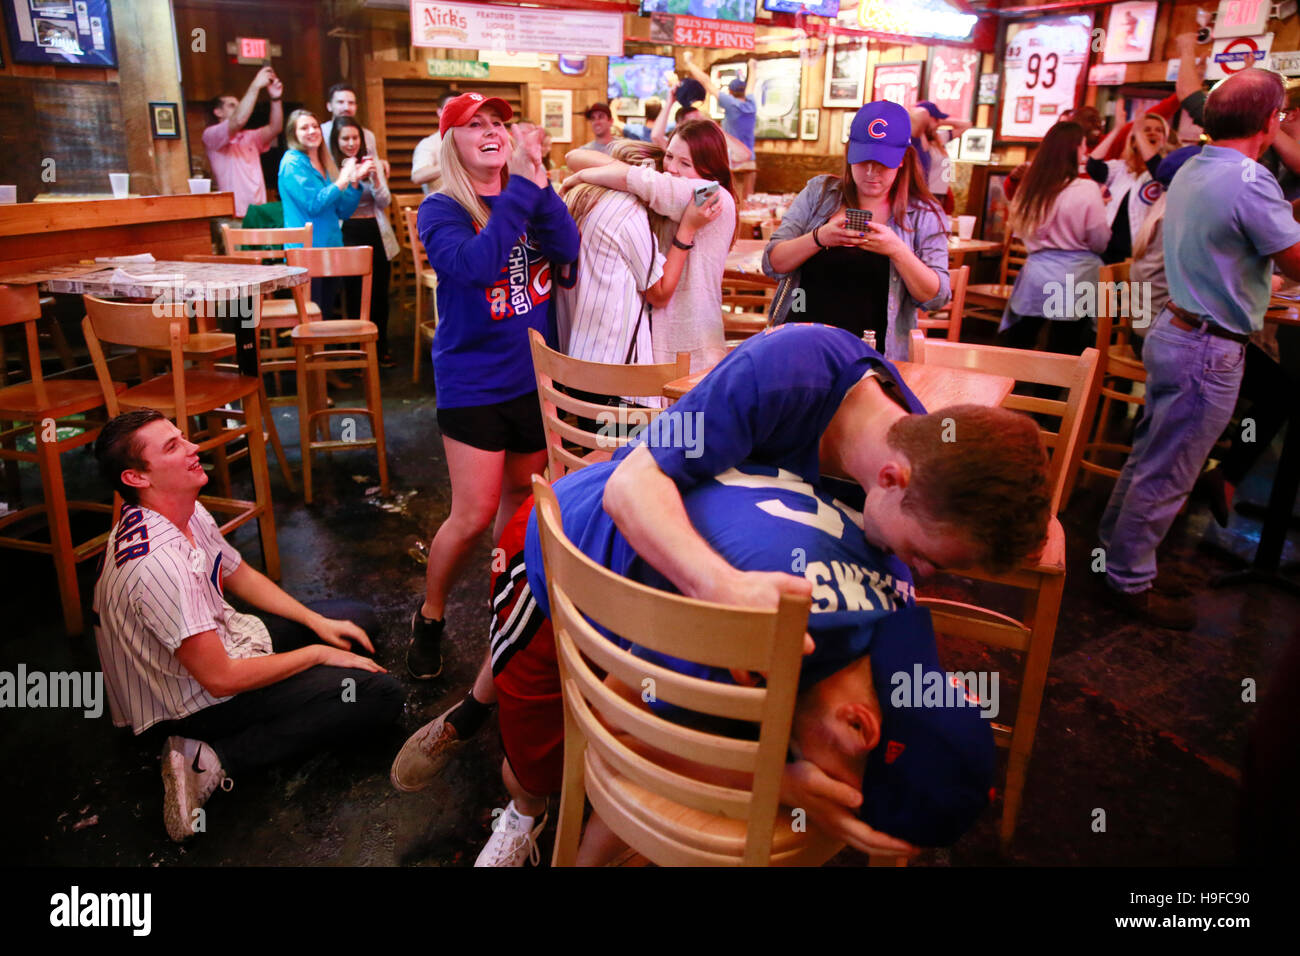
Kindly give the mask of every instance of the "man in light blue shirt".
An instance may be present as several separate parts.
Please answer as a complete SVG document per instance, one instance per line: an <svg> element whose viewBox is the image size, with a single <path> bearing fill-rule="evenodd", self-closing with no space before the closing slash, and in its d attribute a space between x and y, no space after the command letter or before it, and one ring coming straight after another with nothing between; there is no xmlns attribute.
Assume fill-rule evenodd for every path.
<svg viewBox="0 0 1300 956"><path fill-rule="evenodd" d="M738 78L731 80L725 92L713 83L709 75L694 64L688 52L684 54L690 74L700 82L708 93L716 98L718 104L725 114L721 124L725 132L740 141L753 153L755 145L756 105L754 100L746 96L746 80ZM752 77L754 60L750 59L746 77Z"/></svg>
<svg viewBox="0 0 1300 956"><path fill-rule="evenodd" d="M1152 625L1188 630L1196 624L1195 614L1186 604L1173 602L1156 579L1156 551L1184 502L1214 444L1229 423L1239 393L1245 362L1245 343L1250 333L1261 330L1270 294L1273 264L1286 275L1300 279L1300 228L1273 175L1256 161L1279 134L1285 93L1281 76L1255 67L1231 76L1209 95L1203 125L1213 142L1180 168L1168 190L1163 237L1170 300L1145 339L1142 358L1147 370L1146 404L1129 457L1113 491L1098 532L1105 555L1108 593L1120 608Z"/></svg>

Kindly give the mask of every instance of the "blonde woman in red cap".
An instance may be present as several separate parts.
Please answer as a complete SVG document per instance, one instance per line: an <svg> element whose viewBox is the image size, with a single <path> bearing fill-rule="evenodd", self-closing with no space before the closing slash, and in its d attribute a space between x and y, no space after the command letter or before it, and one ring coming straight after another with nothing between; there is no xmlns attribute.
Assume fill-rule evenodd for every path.
<svg viewBox="0 0 1300 956"><path fill-rule="evenodd" d="M551 268L577 259L580 234L565 205L553 191L544 168L539 129L523 122L508 132L513 110L504 100L466 92L445 104L440 116L442 188L422 201L417 220L418 231L438 280L437 300L439 323L432 346L437 398L437 412L452 488L451 511L430 544L425 599L413 613L408 668L416 679L432 679L442 670L441 641L446 596L483 532L494 524L494 540L527 495L530 475L545 469L545 441L536 394L528 335L535 328L556 343L551 305Z"/></svg>

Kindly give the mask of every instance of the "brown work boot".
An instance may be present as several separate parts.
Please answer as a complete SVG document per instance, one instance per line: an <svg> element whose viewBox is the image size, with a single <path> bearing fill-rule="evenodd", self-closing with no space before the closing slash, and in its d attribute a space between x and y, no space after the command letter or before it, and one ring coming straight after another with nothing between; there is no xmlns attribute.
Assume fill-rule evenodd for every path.
<svg viewBox="0 0 1300 956"><path fill-rule="evenodd" d="M421 728L408 739L395 759L390 772L390 780L395 788L403 792L417 792L430 786L436 777L451 758L464 744L453 725L446 718L458 707L458 703Z"/></svg>
<svg viewBox="0 0 1300 956"><path fill-rule="evenodd" d="M1119 592L1107 586L1109 603L1133 617L1153 626L1186 631L1195 627L1197 619L1194 611L1183 601L1172 600L1168 594L1152 588L1136 593Z"/></svg>

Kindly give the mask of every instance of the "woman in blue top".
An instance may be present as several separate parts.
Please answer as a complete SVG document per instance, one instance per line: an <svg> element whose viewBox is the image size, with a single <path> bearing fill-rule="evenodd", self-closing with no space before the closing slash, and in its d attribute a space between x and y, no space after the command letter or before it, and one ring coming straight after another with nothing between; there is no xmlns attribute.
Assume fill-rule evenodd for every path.
<svg viewBox="0 0 1300 956"><path fill-rule="evenodd" d="M298 227L312 223L312 247L335 247L344 245L340 222L352 215L362 197L361 182L368 178L374 167L374 160L369 158L359 163L353 158L345 159L341 168L337 168L324 142L324 138L316 117L306 109L292 112L286 127L287 148L280 165L277 181L286 227ZM338 279L312 279L312 296L327 317L335 316L334 304L340 284Z"/></svg>
<svg viewBox="0 0 1300 956"><path fill-rule="evenodd" d="M440 644L446 595L483 532L494 522L494 541L529 492L530 475L545 469L546 453L528 335L535 328L556 343L551 310L552 264L566 265L577 260L580 234L564 203L552 189L544 167L539 129L519 123L512 138L505 125L514 115L506 101L467 92L446 103L440 115L442 189L423 200L416 226L438 280L437 301L440 322L432 345L439 420L452 488L451 512L430 543L425 600L413 615L408 667L416 678L432 678L441 671Z"/></svg>

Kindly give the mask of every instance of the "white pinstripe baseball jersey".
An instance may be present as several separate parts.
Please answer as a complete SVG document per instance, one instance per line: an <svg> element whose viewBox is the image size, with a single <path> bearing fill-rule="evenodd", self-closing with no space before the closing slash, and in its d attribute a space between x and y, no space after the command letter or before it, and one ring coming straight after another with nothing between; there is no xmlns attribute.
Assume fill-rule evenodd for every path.
<svg viewBox="0 0 1300 956"><path fill-rule="evenodd" d="M249 658L273 653L270 637L263 622L254 616L237 613L223 598L223 579L241 565L241 555L225 541L210 513L198 502L188 525L194 547L169 519L147 508L127 505L109 538L103 570L96 584L93 607L98 617L95 634L115 727L131 725L137 735L159 721L181 718L226 699L210 695L174 656L184 639L209 630L216 630L230 658Z"/></svg>
<svg viewBox="0 0 1300 956"><path fill-rule="evenodd" d="M573 266L575 282L557 282L559 342L562 350L570 356L589 361L622 364L628 355L633 329L642 308L642 291L659 280L663 272L664 256L657 251L644 206L633 195L611 190L594 205L580 225L581 243L578 260ZM652 362L649 306L640 327L635 361L643 364Z"/></svg>

